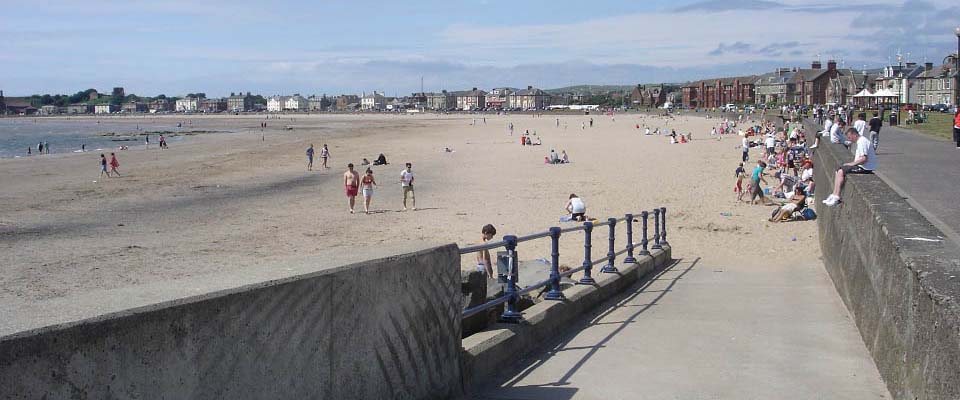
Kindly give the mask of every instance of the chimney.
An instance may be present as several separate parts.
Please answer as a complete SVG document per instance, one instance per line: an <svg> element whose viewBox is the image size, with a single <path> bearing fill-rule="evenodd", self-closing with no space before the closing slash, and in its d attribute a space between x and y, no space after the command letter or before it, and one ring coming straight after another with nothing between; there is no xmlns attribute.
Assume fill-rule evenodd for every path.
<svg viewBox="0 0 960 400"><path fill-rule="evenodd" d="M933 63L931 62L926 62L924 65L924 69L925 71L929 71L933 69ZM2 92L0 92L0 96L2 96Z"/></svg>
<svg viewBox="0 0 960 400"><path fill-rule="evenodd" d="M530 90L531 90L534 88L530 85L528 85L527 89Z"/></svg>
<svg viewBox="0 0 960 400"><path fill-rule="evenodd" d="M811 68L817 70L821 69L821 62L818 60L812 62Z"/></svg>
<svg viewBox="0 0 960 400"><path fill-rule="evenodd" d="M834 60L828 60L827 65L827 69L830 71L836 70L837 64L838 63Z"/></svg>
<svg viewBox="0 0 960 400"><path fill-rule="evenodd" d="M472 91L477 91L477 89L478 88L474 87L473 86Z"/></svg>

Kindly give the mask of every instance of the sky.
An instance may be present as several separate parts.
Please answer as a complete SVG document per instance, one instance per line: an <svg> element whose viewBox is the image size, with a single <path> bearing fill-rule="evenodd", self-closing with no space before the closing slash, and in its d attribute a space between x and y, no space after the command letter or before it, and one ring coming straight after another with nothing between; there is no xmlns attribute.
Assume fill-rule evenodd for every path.
<svg viewBox="0 0 960 400"><path fill-rule="evenodd" d="M72 93L92 87L105 92L117 85L142 96L204 92L210 97L249 91L265 95L362 93L376 90L391 95L406 95L423 87L426 91L480 89L506 86L552 88L581 84L627 85L762 73L781 66L808 66L813 59L835 59L844 66L858 69L895 63L898 50L907 61L940 63L947 53L956 51L955 27L960 26L960 3L955 0L851 0L830 2L783 0L566 1L432 0L423 1L195 0L134 1L92 0L34 0L24 7L3 7L0 19L0 89L10 96L40 93Z"/></svg>

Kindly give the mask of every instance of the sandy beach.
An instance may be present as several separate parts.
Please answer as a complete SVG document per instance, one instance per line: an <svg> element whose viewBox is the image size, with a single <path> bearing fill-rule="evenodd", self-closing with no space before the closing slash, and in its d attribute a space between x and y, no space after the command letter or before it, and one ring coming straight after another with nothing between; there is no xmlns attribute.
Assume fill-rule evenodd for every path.
<svg viewBox="0 0 960 400"><path fill-rule="evenodd" d="M570 192L583 197L589 217L604 218L664 206L669 209L668 230L675 257L704 257L713 265L736 264L749 257L751 265L816 264L819 253L814 222L768 223L771 207L736 204L732 187L740 153L736 136L719 141L708 134L716 120L693 115L668 120L641 114L609 116L488 116L426 115L299 115L270 120L263 133L258 127L264 116L192 116L192 129L234 132L196 135L165 150L136 148L118 152L121 178L99 179L99 152L0 160L0 305L0 334L224 288L253 283L445 243L476 244L483 224L494 223L499 234L526 234L573 223L558 223ZM372 167L378 182L370 215L348 213L341 177L347 163L374 158L384 152L391 165ZM405 162L413 163L418 211L402 212L399 174ZM307 172L305 150L309 144L330 146L330 169ZM561 262L575 267L582 262L582 235L563 236ZM644 136L637 124L694 133L689 144L671 144L666 136ZM549 257L548 240L520 246L522 259ZM547 165L542 162L551 149L568 151L571 164ZM542 146L520 146L520 134L528 129L542 138ZM594 249L596 258L606 253L605 240L597 240ZM464 256L463 268L472 268L473 258ZM507 128L510 122L516 127L511 137ZM593 117L594 126L581 129ZM606 239L605 230L594 237Z"/></svg>

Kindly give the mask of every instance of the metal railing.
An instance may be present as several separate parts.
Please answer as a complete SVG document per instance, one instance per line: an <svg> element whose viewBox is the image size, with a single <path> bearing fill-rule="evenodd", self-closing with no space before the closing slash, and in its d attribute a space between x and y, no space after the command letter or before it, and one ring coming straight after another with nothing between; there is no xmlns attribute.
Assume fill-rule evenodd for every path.
<svg viewBox="0 0 960 400"><path fill-rule="evenodd" d="M633 230L634 214L627 214L621 218L610 218L603 222L595 223L588 221L579 226L566 228L552 227L547 231L519 237L512 235L505 235L501 241L460 248L460 256L486 250L505 248L508 256L508 270L505 294L497 298L463 311L462 317L466 318L475 315L502 304L506 304L504 311L500 318L503 322L519 322L523 316L516 308L517 301L524 295L549 285L550 287L544 298L548 300L563 300L564 296L560 288L560 279L582 271L584 275L576 284L592 284L596 282L592 275L593 267L599 263L607 263L600 269L600 273L618 273L615 263L616 257L626 253L625 263L635 263L634 251L637 243L640 247L639 256L649 256L648 243L648 217L653 214L654 232L651 250L657 250L667 243L666 222L666 207L660 207L650 211L639 212L642 234L639 243L633 242ZM549 278L520 289L517 284L519 272L516 257L516 250L519 243L545 238L551 238L551 270ZM584 230L584 260L581 266L564 272L559 272L559 239L562 234ZM592 232L595 227L609 226L608 251L606 257L592 261ZM616 225L621 222L626 222L626 246L620 250L616 250L615 236Z"/></svg>

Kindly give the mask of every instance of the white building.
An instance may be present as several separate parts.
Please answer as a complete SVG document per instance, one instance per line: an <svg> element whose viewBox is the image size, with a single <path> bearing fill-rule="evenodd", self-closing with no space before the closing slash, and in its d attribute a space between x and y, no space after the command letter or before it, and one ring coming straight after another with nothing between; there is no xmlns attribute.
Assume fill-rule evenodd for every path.
<svg viewBox="0 0 960 400"><path fill-rule="evenodd" d="M95 114L108 114L119 111L119 106L114 105L110 104L98 104L94 106L94 110Z"/></svg>
<svg viewBox="0 0 960 400"><path fill-rule="evenodd" d="M198 98L187 97L187 98L180 99L176 100L175 107L176 112L197 112L200 110L202 99Z"/></svg>
<svg viewBox="0 0 960 400"><path fill-rule="evenodd" d="M287 97L284 103L284 110L295 111L309 111L309 100L297 94L293 96Z"/></svg>
<svg viewBox="0 0 960 400"><path fill-rule="evenodd" d="M288 99L291 98L288 96L273 96L268 99L267 106L267 112L280 112L284 110Z"/></svg>
<svg viewBox="0 0 960 400"><path fill-rule="evenodd" d="M380 93L374 91L373 94L366 95L365 94L361 100L361 110L384 110L386 105L385 97Z"/></svg>

